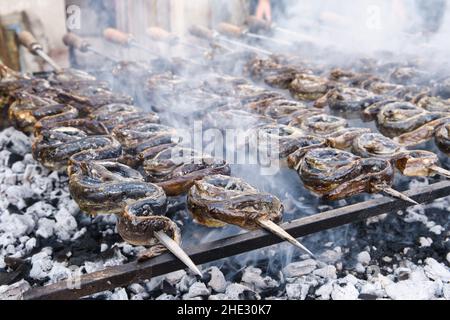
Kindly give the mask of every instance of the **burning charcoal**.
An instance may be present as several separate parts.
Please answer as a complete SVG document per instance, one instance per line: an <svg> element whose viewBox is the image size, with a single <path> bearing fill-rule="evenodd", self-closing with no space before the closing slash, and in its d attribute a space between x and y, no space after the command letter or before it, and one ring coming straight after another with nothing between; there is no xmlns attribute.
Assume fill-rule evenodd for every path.
<svg viewBox="0 0 450 320"><path fill-rule="evenodd" d="M210 291L207 288L204 283L200 282L197 282L190 286L188 293L184 295L183 294L183 299L187 300L200 297L205 298L209 296L210 295Z"/></svg>
<svg viewBox="0 0 450 320"><path fill-rule="evenodd" d="M310 288L310 285L306 284L298 283L291 283L286 285L286 292L288 299L293 300L305 300Z"/></svg>
<svg viewBox="0 0 450 320"><path fill-rule="evenodd" d="M28 262L21 259L17 259L9 257L5 257L5 263L7 267L13 269L9 272L0 272L0 287L6 285L10 285L26 277L29 272L31 267Z"/></svg>
<svg viewBox="0 0 450 320"><path fill-rule="evenodd" d="M283 269L283 273L286 278L297 278L312 273L317 267L317 262L314 260L310 259L310 260L301 261L301 262L292 263L288 265Z"/></svg>
<svg viewBox="0 0 450 320"><path fill-rule="evenodd" d="M195 276L188 274L186 274L177 285L177 289L182 293L184 293L188 292L190 287L195 283L197 282L197 278Z"/></svg>
<svg viewBox="0 0 450 320"><path fill-rule="evenodd" d="M127 293L125 289L121 288L117 289L116 289L112 295L111 294L110 300L121 300L125 301L129 300L128 294Z"/></svg>
<svg viewBox="0 0 450 320"><path fill-rule="evenodd" d="M313 274L316 276L326 279L337 279L336 270L336 269L334 266L330 265L324 267L313 271Z"/></svg>
<svg viewBox="0 0 450 320"><path fill-rule="evenodd" d="M444 282L449 282L450 280L450 269L443 264L439 263L434 259L433 258L429 258L425 260L426 266L425 265L424 270L427 276L431 279L437 281L437 280L441 280Z"/></svg>
<svg viewBox="0 0 450 320"><path fill-rule="evenodd" d="M175 286L171 283L165 280L164 279L161 285L161 291L167 294L174 295L178 294L177 293L177 290Z"/></svg>
<svg viewBox="0 0 450 320"><path fill-rule="evenodd" d="M218 294L216 295L210 295L208 298L208 300L220 301L231 300L226 294ZM450 291L449 294L450 296Z"/></svg>
<svg viewBox="0 0 450 320"><path fill-rule="evenodd" d="M262 270L257 268L251 267L246 268L241 280L243 284L248 286L256 292L261 292L269 289L278 288L278 282L268 276L264 277L261 276Z"/></svg>
<svg viewBox="0 0 450 320"><path fill-rule="evenodd" d="M165 294L167 293L165 293L161 295L154 300L169 301L178 300L176 296Z"/></svg>
<svg viewBox="0 0 450 320"><path fill-rule="evenodd" d="M178 284L181 280L186 274L186 271L182 270L179 270L166 275L165 278L165 279L169 284L174 285Z"/></svg>
<svg viewBox="0 0 450 320"><path fill-rule="evenodd" d="M224 293L227 287L227 282L222 272L216 267L211 267L207 272L210 274L211 278L209 282L208 281L208 286L215 292L220 293Z"/></svg>
<svg viewBox="0 0 450 320"><path fill-rule="evenodd" d="M225 294L232 300L260 300L261 298L258 294L253 291L248 287L244 285L238 284L232 284L227 287Z"/></svg>
<svg viewBox="0 0 450 320"><path fill-rule="evenodd" d="M335 283L333 286L333 289L331 294L331 298L334 300L357 300L359 296L359 292L358 291L353 284L349 283L342 285L342 286Z"/></svg>
<svg viewBox="0 0 450 320"><path fill-rule="evenodd" d="M21 300L25 292L31 289L31 285L26 281L22 280L10 286L0 286L0 300Z"/></svg>
<svg viewBox="0 0 450 320"><path fill-rule="evenodd" d="M429 281L423 278L420 274L424 272L416 271L412 279L408 280L400 281L396 283L392 282L385 284L385 288L387 296L391 299L396 300L429 300L435 298L435 293L437 289L437 283L433 281Z"/></svg>
<svg viewBox="0 0 450 320"><path fill-rule="evenodd" d="M41 280L47 278L53 267L53 262L51 258L51 253L52 255L51 249L47 248L36 254L32 256L31 261L32 267L29 276L34 279Z"/></svg>
<svg viewBox="0 0 450 320"><path fill-rule="evenodd" d="M29 153L30 149L31 149L31 145L29 137L22 133L12 128L4 129L0 134L0 146L5 149L16 155L22 156L22 157Z"/></svg>
<svg viewBox="0 0 450 320"><path fill-rule="evenodd" d="M334 281L329 281L329 282L323 285L319 288L316 291L316 296L324 300L329 300L333 291L333 289Z"/></svg>

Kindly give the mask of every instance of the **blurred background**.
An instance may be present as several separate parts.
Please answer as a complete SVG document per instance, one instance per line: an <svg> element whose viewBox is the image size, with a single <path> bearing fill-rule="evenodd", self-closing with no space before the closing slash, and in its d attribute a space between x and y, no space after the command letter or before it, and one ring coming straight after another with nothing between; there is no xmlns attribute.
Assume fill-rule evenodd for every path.
<svg viewBox="0 0 450 320"><path fill-rule="evenodd" d="M449 50L447 35L450 30L449 7L446 0L348 0L344 1L330 0L197 0L86 0L0 0L0 58L8 65L16 70L39 71L45 68L41 60L24 53L16 43L15 32L26 28L31 31L55 60L63 66L67 66L69 62L68 52L62 43L61 39L68 29L88 38L102 46L101 34L104 28L113 27L137 35L142 34L148 26L159 26L178 34L184 34L191 24L195 24L212 27L224 21L242 25L248 15L258 14L261 18L271 19L280 26L312 36L324 45L333 45L352 51L388 50L395 51L415 51L423 47L432 48L433 53L440 52L447 54Z"/></svg>

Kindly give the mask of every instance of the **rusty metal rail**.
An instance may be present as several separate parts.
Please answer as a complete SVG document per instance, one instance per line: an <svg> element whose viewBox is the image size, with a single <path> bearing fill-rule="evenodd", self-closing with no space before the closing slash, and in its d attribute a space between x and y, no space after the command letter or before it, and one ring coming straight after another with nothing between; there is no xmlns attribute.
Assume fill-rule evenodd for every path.
<svg viewBox="0 0 450 320"><path fill-rule="evenodd" d="M143 263L134 262L81 276L80 289L70 289L66 281L42 287L34 288L24 294L24 300L42 300L47 299L62 300L77 299L89 295L129 284L169 273L184 268L183 264L171 254L165 254ZM365 220L372 217L388 213L392 213L408 208L410 204L402 201L384 197L336 209L297 220L282 225L288 232L296 237L301 237L347 224ZM262 230L240 235L196 246L192 248L186 248L186 251L196 264L202 264L269 246L283 242L277 237ZM450 195L450 181L442 181L417 190L405 192L407 195L422 204Z"/></svg>

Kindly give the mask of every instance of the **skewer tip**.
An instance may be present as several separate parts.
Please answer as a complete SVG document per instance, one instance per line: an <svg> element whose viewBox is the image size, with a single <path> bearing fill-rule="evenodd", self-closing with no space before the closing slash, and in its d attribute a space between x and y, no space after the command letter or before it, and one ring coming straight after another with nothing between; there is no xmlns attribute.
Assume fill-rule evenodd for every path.
<svg viewBox="0 0 450 320"><path fill-rule="evenodd" d="M404 201L409 202L415 205L419 205L419 203L402 193L392 188L386 186L382 186L381 189L382 191L392 197L400 199Z"/></svg>
<svg viewBox="0 0 450 320"><path fill-rule="evenodd" d="M303 245L297 240L278 225L273 222L269 220L261 219L260 219L256 222L263 228L273 233L278 236L282 239L287 241L301 250L309 255L314 259L317 260L317 257L307 248Z"/></svg>
<svg viewBox="0 0 450 320"><path fill-rule="evenodd" d="M179 244L162 231L159 231L154 233L155 236L161 244L162 244L188 267L192 272L201 277L203 277L203 275L199 268L195 264L182 248L181 248Z"/></svg>
<svg viewBox="0 0 450 320"><path fill-rule="evenodd" d="M431 168L435 173L448 179L450 179L450 171L436 165Z"/></svg>

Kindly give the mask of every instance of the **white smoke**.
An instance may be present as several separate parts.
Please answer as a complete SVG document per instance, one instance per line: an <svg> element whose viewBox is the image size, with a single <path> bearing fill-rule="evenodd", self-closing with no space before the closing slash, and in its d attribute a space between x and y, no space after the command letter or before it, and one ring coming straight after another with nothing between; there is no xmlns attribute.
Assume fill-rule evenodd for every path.
<svg viewBox="0 0 450 320"><path fill-rule="evenodd" d="M432 48L435 55L439 51L448 51L449 47L447 43L443 41L450 30L450 8L446 5L442 25L438 32L432 35L423 35L423 9L418 4L418 0L340 0L304 0L300 1L290 1L287 6L286 17L277 22L280 26L315 38L318 44L334 46L342 50L354 53L369 53L379 51L389 51L397 53L409 53ZM430 1L430 5L438 6L438 1ZM280 32L276 35L280 37L284 34ZM432 19L438 19L432 15Z"/></svg>

